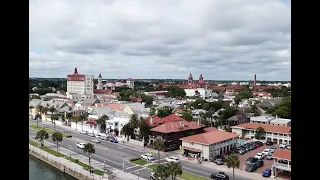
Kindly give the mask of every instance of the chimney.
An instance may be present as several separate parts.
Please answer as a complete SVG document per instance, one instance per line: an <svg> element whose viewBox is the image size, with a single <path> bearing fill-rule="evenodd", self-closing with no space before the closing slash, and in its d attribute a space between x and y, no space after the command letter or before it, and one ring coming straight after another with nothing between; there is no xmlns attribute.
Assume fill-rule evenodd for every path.
<svg viewBox="0 0 320 180"><path fill-rule="evenodd" d="M180 127L182 127L182 121L180 121Z"/></svg>
<svg viewBox="0 0 320 180"><path fill-rule="evenodd" d="M200 120L198 118L198 126L200 126Z"/></svg>
<svg viewBox="0 0 320 180"><path fill-rule="evenodd" d="M255 89L256 85L256 74L254 74L254 78L253 91L256 92L256 87Z"/></svg>
<svg viewBox="0 0 320 180"><path fill-rule="evenodd" d="M153 125L154 121L153 122L153 118L154 117L150 116L150 124Z"/></svg>

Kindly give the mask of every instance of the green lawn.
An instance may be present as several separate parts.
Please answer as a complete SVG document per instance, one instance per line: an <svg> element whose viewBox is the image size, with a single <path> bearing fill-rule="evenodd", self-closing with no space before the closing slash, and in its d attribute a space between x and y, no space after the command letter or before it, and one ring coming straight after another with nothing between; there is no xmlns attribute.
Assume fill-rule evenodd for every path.
<svg viewBox="0 0 320 180"><path fill-rule="evenodd" d="M55 132L52 130L47 128L43 128L39 126L38 127L35 125L30 125L28 126L39 131L41 130L45 130L45 131L49 133L47 134L52 134ZM68 137L66 134L62 133L63 137L69 138Z"/></svg>
<svg viewBox="0 0 320 180"><path fill-rule="evenodd" d="M209 178L204 178L206 177L199 176L185 172L183 172L181 176L180 174L178 177L185 180L196 180L194 179L199 180L209 180ZM155 170L155 168L159 165L157 164L153 164L148 166L147 167L153 170Z"/></svg>
<svg viewBox="0 0 320 180"><path fill-rule="evenodd" d="M77 164L85 168L88 168L89 166L89 165L82 162L77 159L71 158L66 156L66 155L59 153L59 157L63 157L68 160ZM58 152L54 150L47 147L41 147L43 148L39 148L55 156L58 156ZM105 173L103 171L96 169L94 169L94 174L96 174L101 176ZM36 146L39 144L33 141L29 140L29 144L34 145L32 146Z"/></svg>
<svg viewBox="0 0 320 180"><path fill-rule="evenodd" d="M143 166L144 165L148 164L149 163L145 160L140 158L133 158L129 160L131 161L129 162L131 162L135 164Z"/></svg>

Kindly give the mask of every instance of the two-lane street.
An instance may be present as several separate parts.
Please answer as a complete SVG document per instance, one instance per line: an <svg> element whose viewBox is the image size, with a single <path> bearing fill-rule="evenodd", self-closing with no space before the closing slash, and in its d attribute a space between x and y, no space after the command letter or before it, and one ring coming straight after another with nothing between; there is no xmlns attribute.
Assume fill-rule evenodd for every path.
<svg viewBox="0 0 320 180"><path fill-rule="evenodd" d="M141 149L125 146L120 143L115 144L108 141L103 140L97 145L95 145L96 151L92 158L97 161L102 163L105 162L109 166L119 169L123 170L123 159L127 160L134 157L140 157L141 153L142 153ZM94 139L91 137L68 129L68 134L72 135L72 138L66 138L59 144L63 147L69 149L70 145L72 150L72 151L87 156L82 149L77 148L76 145L79 142L86 142L94 143L90 140ZM181 164L183 171L194 174L209 178L212 173L218 172L218 170L212 169L198 164L190 163L182 161ZM147 168L134 165L128 162L125 162L125 171L135 173L139 172L139 176L148 179L150 174L151 170ZM46 123L46 124L39 122L39 127L43 127L53 129L53 125ZM56 126L56 130L61 132L66 133L67 127ZM236 180L249 180L249 178L241 177L236 174ZM164 156L162 153L160 159L164 159L166 156L170 156L170 152L166 152ZM35 136L37 130L29 128L30 133ZM31 124L36 124L36 121L31 121L30 120ZM231 178L233 174L227 173ZM158 155L154 155L155 158L158 159ZM48 141L52 142L49 137Z"/></svg>

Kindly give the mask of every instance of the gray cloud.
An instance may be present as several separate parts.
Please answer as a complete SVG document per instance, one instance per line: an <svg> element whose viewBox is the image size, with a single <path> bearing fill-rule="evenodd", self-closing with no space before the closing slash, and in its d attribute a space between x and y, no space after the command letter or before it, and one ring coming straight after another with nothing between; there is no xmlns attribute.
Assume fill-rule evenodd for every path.
<svg viewBox="0 0 320 180"><path fill-rule="evenodd" d="M258 79L271 80L291 80L291 7L290 3L279 0L206 0L196 1L192 0L156 1L138 0L134 1L126 0L95 0L89 1L81 0L57 1L31 0L29 17L30 21L30 48L29 57L30 77L66 77L67 73L72 73L74 67L78 67L80 73L90 73L96 76L101 72L104 78L175 78L186 79L190 72L197 78L202 73L205 79L224 79L233 80L252 79L253 74L257 74Z"/></svg>

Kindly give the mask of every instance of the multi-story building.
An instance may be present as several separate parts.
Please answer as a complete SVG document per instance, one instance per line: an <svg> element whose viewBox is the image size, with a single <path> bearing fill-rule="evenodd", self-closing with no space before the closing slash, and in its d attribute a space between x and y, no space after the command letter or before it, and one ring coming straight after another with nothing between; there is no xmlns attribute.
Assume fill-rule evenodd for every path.
<svg viewBox="0 0 320 180"><path fill-rule="evenodd" d="M256 131L257 128L261 127L263 128L265 132L264 136L266 141L271 141L275 143L276 144L280 144L284 142L291 144L291 127L287 126L277 126L268 124L254 123L244 123L246 124L241 124L236 126L232 126L232 132L236 133L237 134L242 138L247 138L252 139L255 137Z"/></svg>
<svg viewBox="0 0 320 180"><path fill-rule="evenodd" d="M94 96L93 91L94 87L94 83L93 81L94 77L95 76L91 75L78 74L77 68L75 68L74 72L72 75L68 75L67 78L67 96L72 99L80 101L85 100L89 98L93 98Z"/></svg>
<svg viewBox="0 0 320 180"><path fill-rule="evenodd" d="M273 154L274 163L272 167L272 173L271 177L276 177L278 174L278 170L282 171L283 172L289 172L290 175L291 173L291 151L289 150L277 149Z"/></svg>

